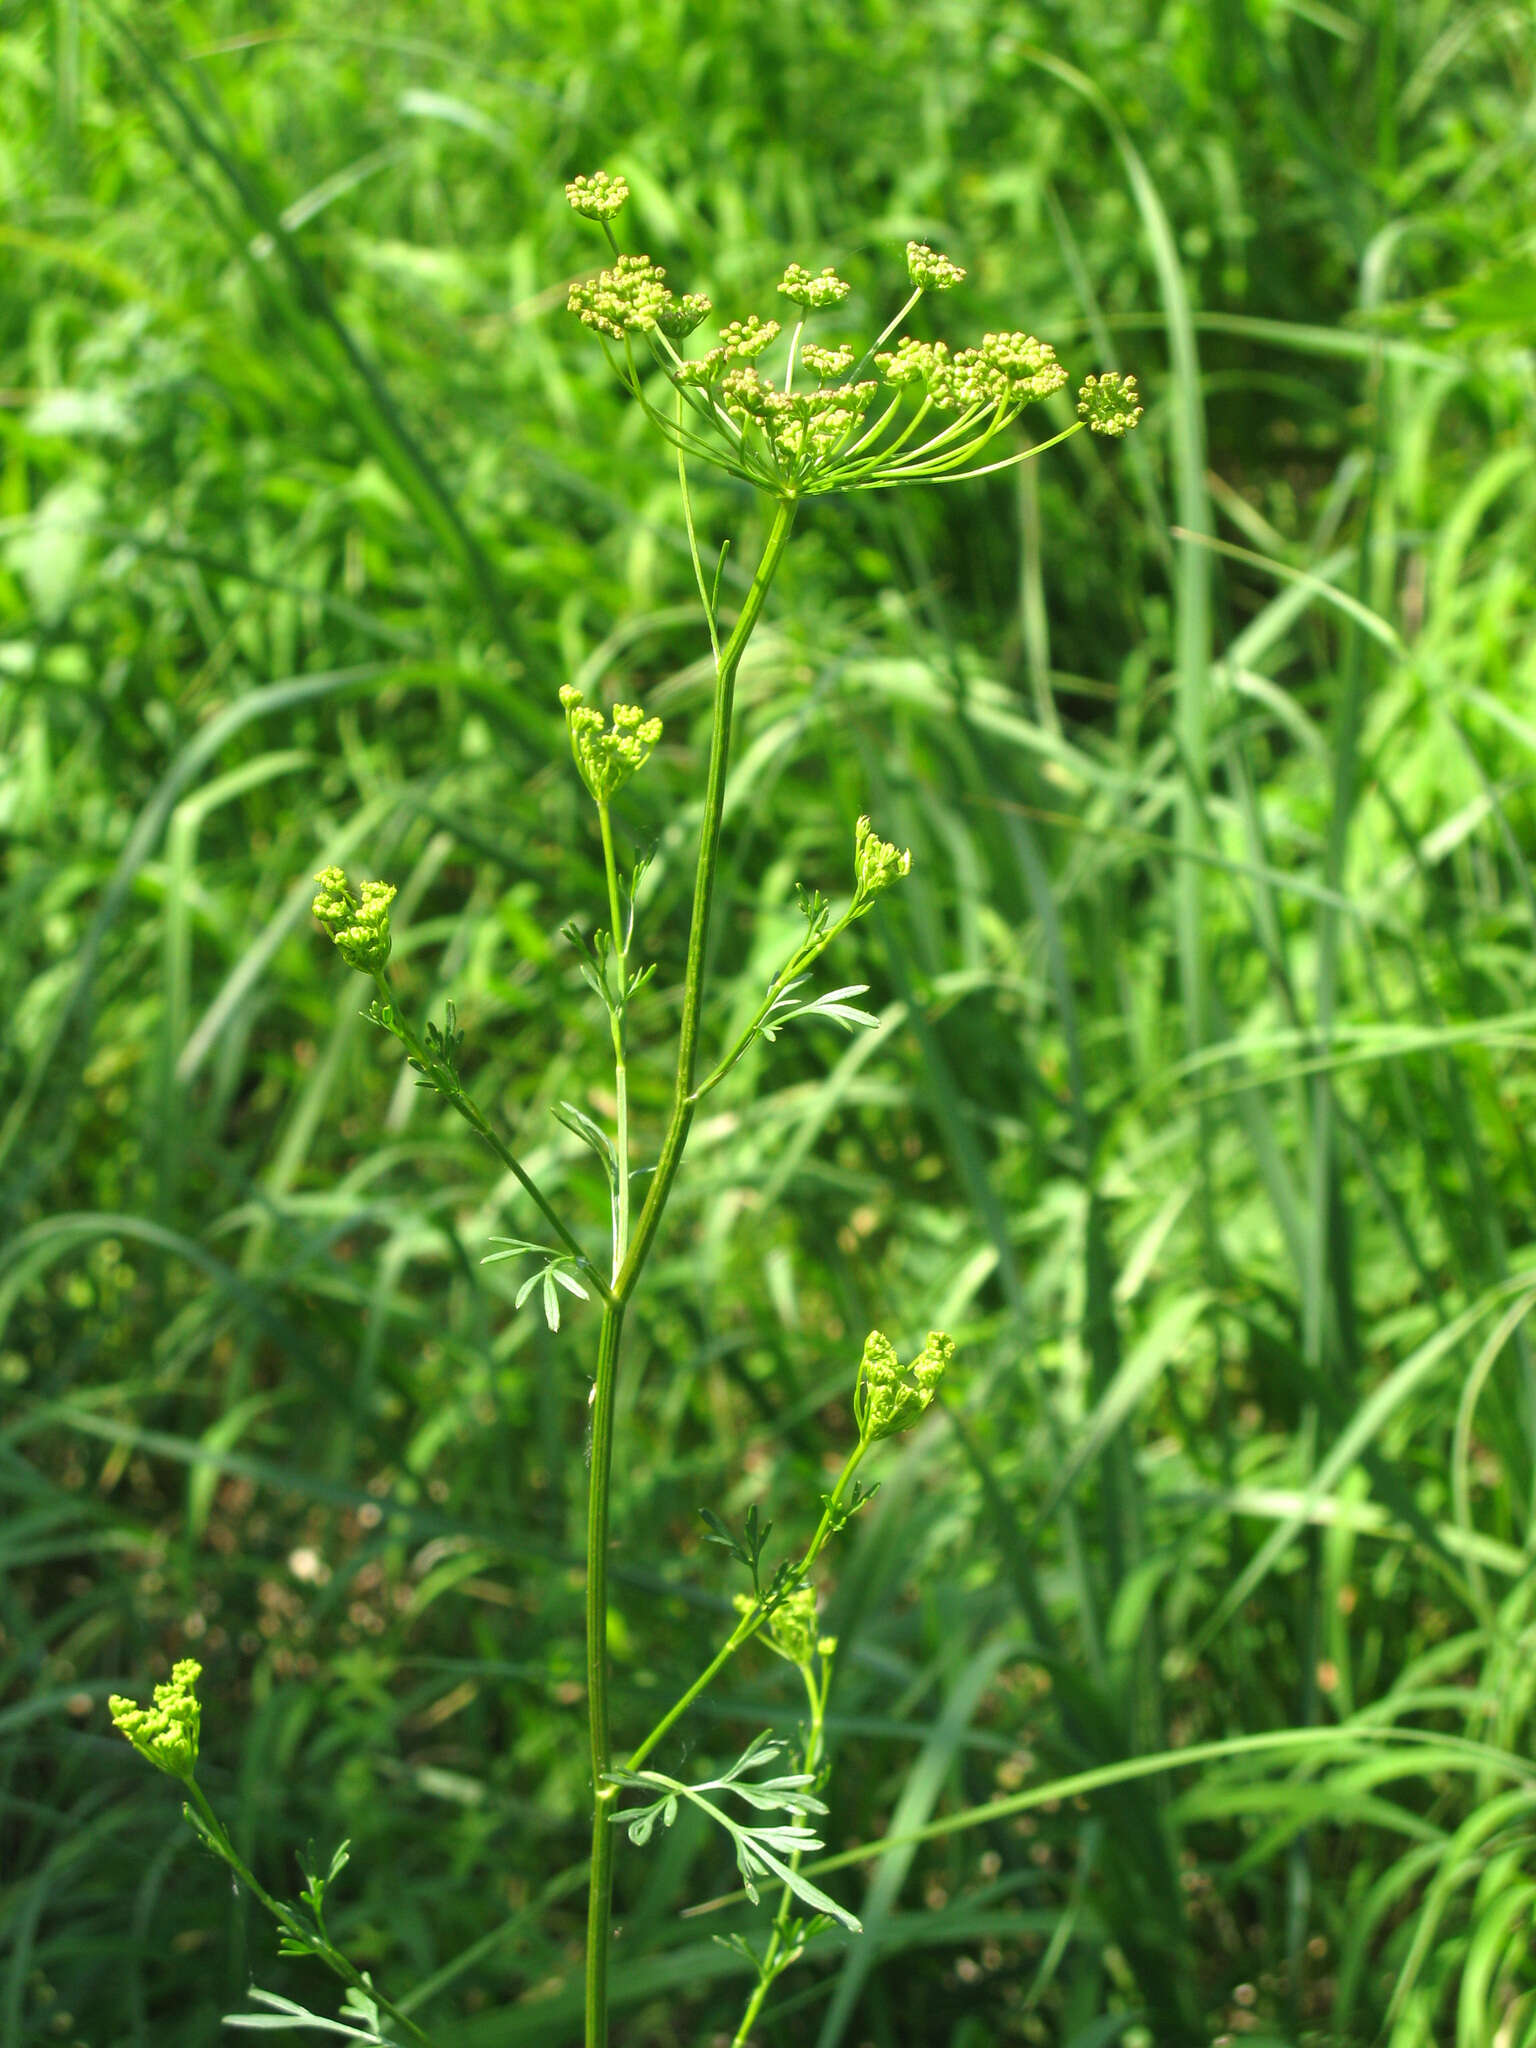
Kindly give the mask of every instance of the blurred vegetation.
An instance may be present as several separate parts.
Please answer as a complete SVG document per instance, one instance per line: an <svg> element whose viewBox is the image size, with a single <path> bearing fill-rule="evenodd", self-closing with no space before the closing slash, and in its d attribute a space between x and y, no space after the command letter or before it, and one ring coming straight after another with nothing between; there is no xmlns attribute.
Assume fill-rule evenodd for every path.
<svg viewBox="0 0 1536 2048"><path fill-rule="evenodd" d="M465 1128L414 1086L308 917L314 870L334 860L397 879L398 984L421 1018L456 1000L471 1076L572 1210L603 1213L590 1161L547 1114L562 1095L603 1109L603 1049L562 923L596 904L601 868L565 752L559 684L638 696L668 727L628 821L657 850L648 915L666 991L678 977L707 674L674 470L562 308L592 252L560 188L598 164L628 175L641 245L723 306L760 309L785 260L838 264L867 312L891 310L909 235L970 266L949 319L1050 337L1071 369L1135 368L1149 403L1139 435L972 486L809 507L745 674L716 956L717 1025L749 1004L802 881L839 889L858 813L915 851L912 881L845 943L838 978L871 982L883 1029L760 1046L711 1106L632 1331L617 1498L616 1726L638 1730L691 1672L692 1615L715 1626L731 1591L697 1508L809 1527L866 1328L954 1328L964 1349L948 1392L834 1562L834 1848L920 1827L1046 1779L1228 1737L1315 1727L1315 1748L1257 1750L970 1824L842 1872L867 1937L823 1942L770 2009L763 2039L797 2045L1536 2043L1536 1358L1531 1351L1536 865L1533 20L1498 0L783 0L682 0L92 8L0 6L0 831L4 831L0 1237L0 2043L191 2048L257 1983L316 1991L222 1883L103 1709L189 1653L206 1664L205 1780L243 1852L284 1893L305 1840L355 1845L330 1917L339 1939L463 2048L576 2038L584 1826L580 1613L584 1317L552 1337L485 1242L530 1220ZM751 1917L676 1918L734 1881L717 1845L683 1825L620 1863L619 2039L712 2042L740 2011L740 1964L708 1938ZM796 1717L790 1675L755 1653L687 1724L706 1756ZM744 494L699 480L705 552L757 516ZM664 1076L632 1064L642 1140L661 1120Z"/></svg>

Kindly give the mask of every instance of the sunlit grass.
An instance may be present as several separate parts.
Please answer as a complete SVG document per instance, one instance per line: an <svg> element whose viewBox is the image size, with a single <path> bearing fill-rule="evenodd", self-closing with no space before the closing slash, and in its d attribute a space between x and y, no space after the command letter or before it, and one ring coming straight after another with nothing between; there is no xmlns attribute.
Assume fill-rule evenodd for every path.
<svg viewBox="0 0 1536 2048"><path fill-rule="evenodd" d="M880 1032L757 1047L709 1105L622 1396L652 1452L616 1499L617 1692L641 1719L684 1681L678 1606L709 1582L695 1508L720 1498L723 1430L736 1513L813 1489L854 1343L894 1298L927 1302L970 1366L828 1581L845 1664L831 1702L840 1838L850 1899L878 1940L808 1967L768 2017L774 2043L1280 2042L1471 2048L1536 2041L1530 1926L1536 1376L1529 1344L1533 973L1529 310L1508 267L1527 228L1531 30L1520 9L1440 5L1061 12L623 9L329 12L292 3L271 30L222 5L143 24L144 56L63 0L10 21L0 48L3 831L4 1513L0 2042L205 2043L251 1979L303 1995L108 1728L104 1701L194 1653L208 1670L204 1765L232 1834L272 1886L293 1889L292 1845L354 1838L334 1924L465 2044L573 2039L584 1853L579 1560L585 1385L484 1248L530 1220L437 1105L384 1068L307 912L316 868L347 863L400 881L394 973L421 1012L455 998L487 1096L573 1208L607 1199L550 1106L598 1088L564 917L601 887L552 706L560 682L645 702L668 726L635 808L656 849L647 926L680 947L690 800L709 700L681 502L560 308L589 261L558 180L596 162L627 175L648 248L717 297L763 293L786 243L838 266L862 304L908 238L954 252L985 327L1050 333L1073 368L1135 363L1148 417L1111 463L1080 437L1032 481L810 512L743 684L716 961L748 1015L794 882L839 876L861 811L915 855L901 904L860 927ZM705 2041L740 2008L735 1960L677 1911L733 1876L682 1824L625 1908L615 1986L625 2042ZM765 1657L700 1712L691 1740L710 1757L797 1708ZM707 548L741 509L700 485L693 510Z"/></svg>

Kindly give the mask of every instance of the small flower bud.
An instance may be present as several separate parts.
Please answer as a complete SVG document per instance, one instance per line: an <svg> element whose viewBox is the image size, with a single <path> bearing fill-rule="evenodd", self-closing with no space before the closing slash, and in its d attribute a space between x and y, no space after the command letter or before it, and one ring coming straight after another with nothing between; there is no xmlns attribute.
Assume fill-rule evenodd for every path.
<svg viewBox="0 0 1536 2048"><path fill-rule="evenodd" d="M390 907L397 893L396 886L378 880L362 883L360 901L353 900L344 871L332 866L315 877L321 888L313 903L313 914L327 930L346 963L362 972L377 973L386 965L391 951Z"/></svg>
<svg viewBox="0 0 1536 2048"><path fill-rule="evenodd" d="M194 1688L202 1673L198 1662L186 1658L174 1664L171 1680L154 1688L152 1707L141 1707L126 1697L114 1695L107 1701L112 1721L139 1753L160 1770L190 1785L193 1780L199 1747L201 1709Z"/></svg>
<svg viewBox="0 0 1536 2048"><path fill-rule="evenodd" d="M778 288L781 294L809 309L821 309L841 301L847 296L851 288L831 267L824 268L819 275L813 276L800 265L791 263L786 269Z"/></svg>
<svg viewBox="0 0 1536 2048"><path fill-rule="evenodd" d="M601 711L586 705L582 691L568 684L558 693L565 712L573 756L582 780L596 803L606 804L648 760L663 731L660 718L647 718L640 706L618 705L613 708L610 731Z"/></svg>
<svg viewBox="0 0 1536 2048"><path fill-rule="evenodd" d="M894 881L907 875L911 867L911 850L899 850L891 843L879 840L867 815L857 821L855 832L855 901L862 905L870 901Z"/></svg>
<svg viewBox="0 0 1536 2048"><path fill-rule="evenodd" d="M616 216L629 197L629 187L623 177L600 171L589 175L579 175L566 185L566 195L571 208L588 220L609 220Z"/></svg>
<svg viewBox="0 0 1536 2048"><path fill-rule="evenodd" d="M906 252L909 277L914 286L924 290L941 291L951 289L965 278L967 272L942 254L925 245L909 240Z"/></svg>
<svg viewBox="0 0 1536 2048"><path fill-rule="evenodd" d="M1093 433L1119 438L1136 426L1143 414L1135 375L1122 376L1119 372L1107 372L1097 376L1089 375L1081 388L1077 410Z"/></svg>
<svg viewBox="0 0 1536 2048"><path fill-rule="evenodd" d="M880 1331L872 1331L865 1342L855 1389L855 1415L863 1441L869 1443L910 1428L929 1406L955 1349L952 1339L940 1332L929 1332L923 1348L908 1367L903 1368L891 1343Z"/></svg>

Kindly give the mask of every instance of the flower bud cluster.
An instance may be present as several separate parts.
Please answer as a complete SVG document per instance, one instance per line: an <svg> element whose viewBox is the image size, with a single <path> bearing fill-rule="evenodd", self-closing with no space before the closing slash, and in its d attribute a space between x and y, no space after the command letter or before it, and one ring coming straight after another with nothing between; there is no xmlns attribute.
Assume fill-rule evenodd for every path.
<svg viewBox="0 0 1536 2048"><path fill-rule="evenodd" d="M894 881L908 875L911 867L911 850L898 850L894 844L880 840L867 816L860 816L855 831L855 906L862 909Z"/></svg>
<svg viewBox="0 0 1536 2048"><path fill-rule="evenodd" d="M387 963L391 952L390 907L397 893L396 886L378 880L362 883L360 901L353 899L344 871L332 865L315 876L320 889L313 902L313 914L327 930L346 963L361 972L378 973Z"/></svg>
<svg viewBox="0 0 1536 2048"><path fill-rule="evenodd" d="M814 277L800 265L792 262L786 269L778 288L779 292L793 301L811 310L823 309L846 298L851 288L830 266Z"/></svg>
<svg viewBox="0 0 1536 2048"><path fill-rule="evenodd" d="M601 711L586 704L583 693L573 685L565 685L558 694L565 713L573 757L584 784L597 804L607 804L649 759L663 731L661 719L647 716L639 706L615 705L611 718L611 730Z"/></svg>
<svg viewBox="0 0 1536 2048"><path fill-rule="evenodd" d="M1135 375L1122 376L1119 372L1107 372L1097 376L1090 375L1081 387L1077 411L1094 433L1119 438L1134 427L1143 415Z"/></svg>
<svg viewBox="0 0 1536 2048"><path fill-rule="evenodd" d="M1068 379L1051 346L1023 333L986 334L980 347L962 351L953 358L950 377L951 395L947 402L962 409L988 405L1015 407L1050 394L1064 386Z"/></svg>
<svg viewBox="0 0 1536 2048"><path fill-rule="evenodd" d="M855 1415L862 1439L866 1444L911 1428L931 1403L955 1349L953 1340L943 1333L930 1331L921 1350L908 1366L901 1367L894 1347L880 1331L872 1331L865 1341L855 1391Z"/></svg>
<svg viewBox="0 0 1536 2048"><path fill-rule="evenodd" d="M624 177L599 171L590 175L579 175L566 185L566 197L573 210L585 218L593 220L609 220L616 216L631 195Z"/></svg>
<svg viewBox="0 0 1536 2048"><path fill-rule="evenodd" d="M960 283L967 274L966 270L954 264L950 259L925 244L909 241L906 250L908 273L913 286L923 290L945 291Z"/></svg>
<svg viewBox="0 0 1536 2048"><path fill-rule="evenodd" d="M988 333L980 345L951 356L945 345L905 337L896 350L879 354L875 362L886 381L898 388L921 382L929 401L941 411L967 411L989 407L1012 410L1060 389L1068 379L1050 346L1025 333Z"/></svg>
<svg viewBox="0 0 1536 2048"><path fill-rule="evenodd" d="M906 335L894 350L877 353L875 363L887 383L899 388L919 383L931 392L937 388L946 388L950 370L950 351L944 342L931 343Z"/></svg>
<svg viewBox="0 0 1536 2048"><path fill-rule="evenodd" d="M112 1722L153 1766L190 1785L198 1759L201 1709L194 1690L203 1668L193 1659L184 1659L175 1663L170 1680L154 1688L152 1706L141 1707L126 1697L115 1695L107 1701Z"/></svg>
<svg viewBox="0 0 1536 2048"><path fill-rule="evenodd" d="M762 353L776 338L780 331L779 323L772 320L765 322L754 314L741 321L726 323L721 330L720 354L726 362L750 362Z"/></svg>
<svg viewBox="0 0 1536 2048"><path fill-rule="evenodd" d="M673 336L691 332L711 311L710 301L701 294L689 294L678 300L664 283L666 273L648 255L623 255L597 278L571 286L567 306L588 328L622 341L627 332L660 328Z"/></svg>
<svg viewBox="0 0 1536 2048"><path fill-rule="evenodd" d="M797 1666L809 1666L818 1651L830 1656L831 1648L823 1649L823 1643L831 1644L833 1639L817 1637L817 1595L810 1585L802 1585L783 1599L771 1612L767 1625L769 1645ZM750 1594L737 1594L732 1604L743 1616L755 1613L759 1604Z"/></svg>
<svg viewBox="0 0 1536 2048"><path fill-rule="evenodd" d="M665 335L674 340L686 338L707 318L712 309L712 301L702 293L692 293L670 297L657 311L656 324Z"/></svg>
<svg viewBox="0 0 1536 2048"><path fill-rule="evenodd" d="M800 352L804 366L821 380L842 375L854 364L854 350L845 343L834 347L805 342Z"/></svg>

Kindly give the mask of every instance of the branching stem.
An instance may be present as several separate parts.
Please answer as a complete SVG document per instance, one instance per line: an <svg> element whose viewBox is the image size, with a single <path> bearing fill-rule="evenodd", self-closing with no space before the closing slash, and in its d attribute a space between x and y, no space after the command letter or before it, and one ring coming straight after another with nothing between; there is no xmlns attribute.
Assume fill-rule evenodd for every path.
<svg viewBox="0 0 1536 2048"><path fill-rule="evenodd" d="M795 498L776 499L761 558L734 628L717 657L709 759L686 962L672 1107L657 1164L631 1240L616 1261L613 1283L606 1289L593 1398L587 1529L586 1643L588 1708L593 1798L593 1826L585 1968L585 2048L608 2048L607 1983L613 1864L613 1831L607 1817L616 1788L605 1781L611 1763L607 1655L607 1574L614 1404L623 1321L674 1184L695 1109L694 1092L710 918L719 854L737 672L788 543L797 507ZM605 850L616 920L617 890L605 817ZM621 1156L621 1195L627 1219L627 1152Z"/></svg>
<svg viewBox="0 0 1536 2048"><path fill-rule="evenodd" d="M770 1608L762 1603L743 1616L707 1667L685 1691L627 1759L626 1769L635 1771L687 1709L699 1698L738 1650L757 1633L769 1618ZM869 1446L862 1439L850 1454L827 1501L819 1525L797 1567L791 1583L800 1584L841 1519L841 1502Z"/></svg>

